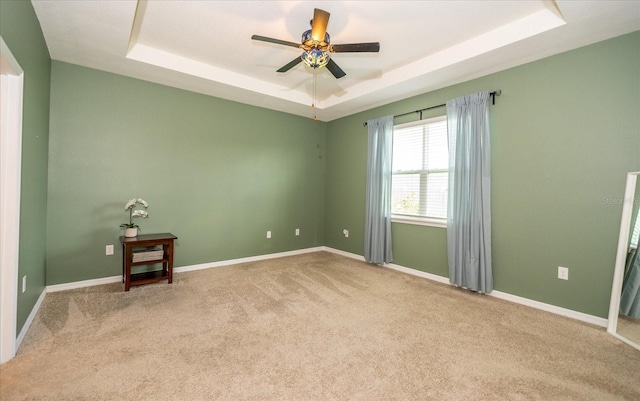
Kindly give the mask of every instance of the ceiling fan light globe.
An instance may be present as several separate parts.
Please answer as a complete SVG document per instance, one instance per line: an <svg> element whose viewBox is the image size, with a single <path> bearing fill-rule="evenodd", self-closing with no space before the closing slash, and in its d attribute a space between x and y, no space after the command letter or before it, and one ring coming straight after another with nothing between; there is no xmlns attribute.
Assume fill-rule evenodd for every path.
<svg viewBox="0 0 640 401"><path fill-rule="evenodd" d="M303 52L301 56L303 62L307 65L312 68L319 68L323 67L327 65L330 59L329 53L323 51L319 49L314 48Z"/></svg>

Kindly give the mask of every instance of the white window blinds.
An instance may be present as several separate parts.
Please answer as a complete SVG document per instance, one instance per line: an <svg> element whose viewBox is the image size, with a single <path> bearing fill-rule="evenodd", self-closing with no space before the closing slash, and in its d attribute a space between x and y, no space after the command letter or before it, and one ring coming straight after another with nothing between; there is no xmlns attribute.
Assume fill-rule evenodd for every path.
<svg viewBox="0 0 640 401"><path fill-rule="evenodd" d="M446 116L402 125L394 127L393 141L392 182L392 213L397 215L414 216L441 219L446 219L447 207L448 179L448 153Z"/></svg>

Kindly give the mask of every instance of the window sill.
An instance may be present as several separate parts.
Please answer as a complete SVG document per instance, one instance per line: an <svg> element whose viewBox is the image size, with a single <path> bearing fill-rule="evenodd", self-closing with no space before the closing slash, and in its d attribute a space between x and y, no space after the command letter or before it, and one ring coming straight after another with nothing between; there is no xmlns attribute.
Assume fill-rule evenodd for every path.
<svg viewBox="0 0 640 401"><path fill-rule="evenodd" d="M390 222L394 223L411 224L416 225L429 226L442 228L446 228L447 224L446 220L440 219L426 218L405 216L393 215Z"/></svg>

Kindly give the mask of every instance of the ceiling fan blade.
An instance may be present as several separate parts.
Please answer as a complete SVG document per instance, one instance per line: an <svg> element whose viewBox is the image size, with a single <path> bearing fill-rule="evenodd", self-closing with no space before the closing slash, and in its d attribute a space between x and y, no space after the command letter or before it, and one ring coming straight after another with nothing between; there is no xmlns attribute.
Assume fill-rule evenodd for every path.
<svg viewBox="0 0 640 401"><path fill-rule="evenodd" d="M272 38L267 37L258 35L252 35L251 39L261 41L278 44L288 46L299 48L300 47L300 43L291 42Z"/></svg>
<svg viewBox="0 0 640 401"><path fill-rule="evenodd" d="M301 57L296 57L296 58L284 66L277 70L277 72L283 73L289 70L301 62L303 62L302 61Z"/></svg>
<svg viewBox="0 0 640 401"><path fill-rule="evenodd" d="M379 52L380 48L379 42L372 42L370 43L366 43L344 44L338 44L332 45L332 51L337 53L350 52Z"/></svg>
<svg viewBox="0 0 640 401"><path fill-rule="evenodd" d="M311 35L313 39L320 42L324 40L325 35L330 15L330 13L320 9L314 9L314 16L312 22L312 29Z"/></svg>
<svg viewBox="0 0 640 401"><path fill-rule="evenodd" d="M330 59L326 67L332 74L336 78L338 79L343 77L347 74L331 59Z"/></svg>

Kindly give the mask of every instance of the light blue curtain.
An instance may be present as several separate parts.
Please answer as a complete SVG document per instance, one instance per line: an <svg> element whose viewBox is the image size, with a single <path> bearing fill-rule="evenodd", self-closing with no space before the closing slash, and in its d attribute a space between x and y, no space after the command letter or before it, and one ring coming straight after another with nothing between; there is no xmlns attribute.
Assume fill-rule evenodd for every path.
<svg viewBox="0 0 640 401"><path fill-rule="evenodd" d="M449 100L446 104L449 149L449 186L447 220L448 259L450 280L452 284L474 291L488 293L493 289L491 245L490 174L490 142L488 105L489 91Z"/></svg>
<svg viewBox="0 0 640 401"><path fill-rule="evenodd" d="M368 151L366 193L365 239L364 250L365 260L371 263L380 264L392 262L391 217L391 196L393 116L387 116L367 121L368 133Z"/></svg>

